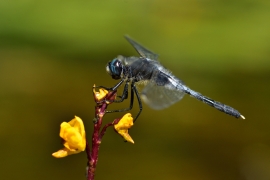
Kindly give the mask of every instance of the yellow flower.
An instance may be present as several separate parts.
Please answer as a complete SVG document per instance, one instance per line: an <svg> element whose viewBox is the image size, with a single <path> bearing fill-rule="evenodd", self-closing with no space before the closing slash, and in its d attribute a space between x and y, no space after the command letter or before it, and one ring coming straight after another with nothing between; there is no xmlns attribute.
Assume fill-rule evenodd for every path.
<svg viewBox="0 0 270 180"><path fill-rule="evenodd" d="M97 101L99 101L105 98L108 93L108 91L102 88L98 90L100 91L99 92L95 91L95 87L96 87L94 84L93 88L93 92L95 97Z"/></svg>
<svg viewBox="0 0 270 180"><path fill-rule="evenodd" d="M52 154L54 157L59 158L65 157L72 154L76 154L80 152L85 150L86 144L86 139L84 126L83 122L79 117L75 116L76 117L69 122L63 122L60 126L60 136L64 141L63 146L64 144L64 148Z"/></svg>
<svg viewBox="0 0 270 180"><path fill-rule="evenodd" d="M130 135L128 133L128 129L132 127L130 126L133 126L133 119L130 113L125 114L121 119L120 119L118 123L114 125L114 129L127 141L134 144L134 142Z"/></svg>

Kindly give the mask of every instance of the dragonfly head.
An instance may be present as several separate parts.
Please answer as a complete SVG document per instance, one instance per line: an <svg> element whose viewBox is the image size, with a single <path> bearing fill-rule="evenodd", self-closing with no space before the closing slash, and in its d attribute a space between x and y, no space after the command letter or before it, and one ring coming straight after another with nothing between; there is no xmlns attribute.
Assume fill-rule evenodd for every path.
<svg viewBox="0 0 270 180"><path fill-rule="evenodd" d="M123 72L123 66L121 60L120 60L117 58L114 59L110 62L107 64L106 69L107 73L109 73L113 79L121 79L121 76Z"/></svg>

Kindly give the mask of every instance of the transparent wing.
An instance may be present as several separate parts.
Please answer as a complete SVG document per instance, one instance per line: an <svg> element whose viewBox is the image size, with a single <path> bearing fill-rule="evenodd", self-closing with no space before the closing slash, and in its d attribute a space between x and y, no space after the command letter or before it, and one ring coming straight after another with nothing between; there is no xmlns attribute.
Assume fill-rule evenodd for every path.
<svg viewBox="0 0 270 180"><path fill-rule="evenodd" d="M142 100L150 107L154 109L158 110L166 108L175 103L181 100L185 94L184 92L178 89L174 88L169 88L165 86L159 86L154 82L150 81L145 87L142 92L141 95Z"/></svg>
<svg viewBox="0 0 270 180"><path fill-rule="evenodd" d="M129 37L129 36L126 35L124 36L135 49L142 57L151 59L152 60L156 60L157 62L158 56L158 55L152 52L141 45Z"/></svg>

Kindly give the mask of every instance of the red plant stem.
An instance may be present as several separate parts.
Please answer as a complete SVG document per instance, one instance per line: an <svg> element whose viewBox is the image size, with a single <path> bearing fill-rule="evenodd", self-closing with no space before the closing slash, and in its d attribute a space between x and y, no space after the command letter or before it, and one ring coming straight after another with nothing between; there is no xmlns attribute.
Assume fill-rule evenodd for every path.
<svg viewBox="0 0 270 180"><path fill-rule="evenodd" d="M105 125L102 129L100 133L100 139L102 139L102 138L106 132L107 128L116 124L120 121L120 117L119 119L116 119L112 122Z"/></svg>
<svg viewBox="0 0 270 180"><path fill-rule="evenodd" d="M92 135L92 147L90 157L88 164L88 180L94 180L95 172L98 159L98 154L101 141L101 140L99 137L99 132L102 124L102 120L104 113L105 115L105 110L108 104L104 103L100 106L96 106L97 118L98 118L96 123L94 123L94 131Z"/></svg>
<svg viewBox="0 0 270 180"><path fill-rule="evenodd" d="M99 133L102 125L102 120L104 115L105 115L107 107L110 104L105 101L99 102L98 103L96 99L97 104L95 108L95 112L97 120L94 123L94 130L92 136L92 148L90 151L89 143L86 144L86 151L88 159L88 165L87 180L94 180L97 162L98 162L98 155L99 149L101 142L101 140L106 131L107 127L114 125L112 124L114 123L110 123L104 126L101 132L102 133ZM111 98L115 98L116 94L116 91L109 93L106 97L107 100L114 100Z"/></svg>

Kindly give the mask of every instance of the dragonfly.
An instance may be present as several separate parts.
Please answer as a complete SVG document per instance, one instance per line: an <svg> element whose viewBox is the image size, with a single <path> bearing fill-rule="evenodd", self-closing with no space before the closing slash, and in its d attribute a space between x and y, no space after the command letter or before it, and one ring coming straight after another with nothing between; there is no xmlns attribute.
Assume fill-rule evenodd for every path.
<svg viewBox="0 0 270 180"><path fill-rule="evenodd" d="M222 112L237 118L245 119L245 117L239 113L236 109L205 96L200 93L193 90L184 84L184 82L175 76L158 61L158 54L152 52L128 36L126 34L125 38L134 48L140 56L138 57L130 56L132 57L125 57L121 55L115 58L106 65L106 71L114 80L121 80L116 85L111 88L101 87L114 91L118 89L123 83L124 85L122 95L117 97L120 99L113 101L118 103L122 102L129 97L129 86L130 88L130 104L128 108L115 110L108 110L107 113L128 111L133 108L134 96L136 97L139 105L139 111L134 119L134 123L141 113L143 108L142 101L152 108L152 109L159 110L166 108L181 100L185 94L187 94L204 103ZM144 84L144 87L140 93L137 88L137 84Z"/></svg>

